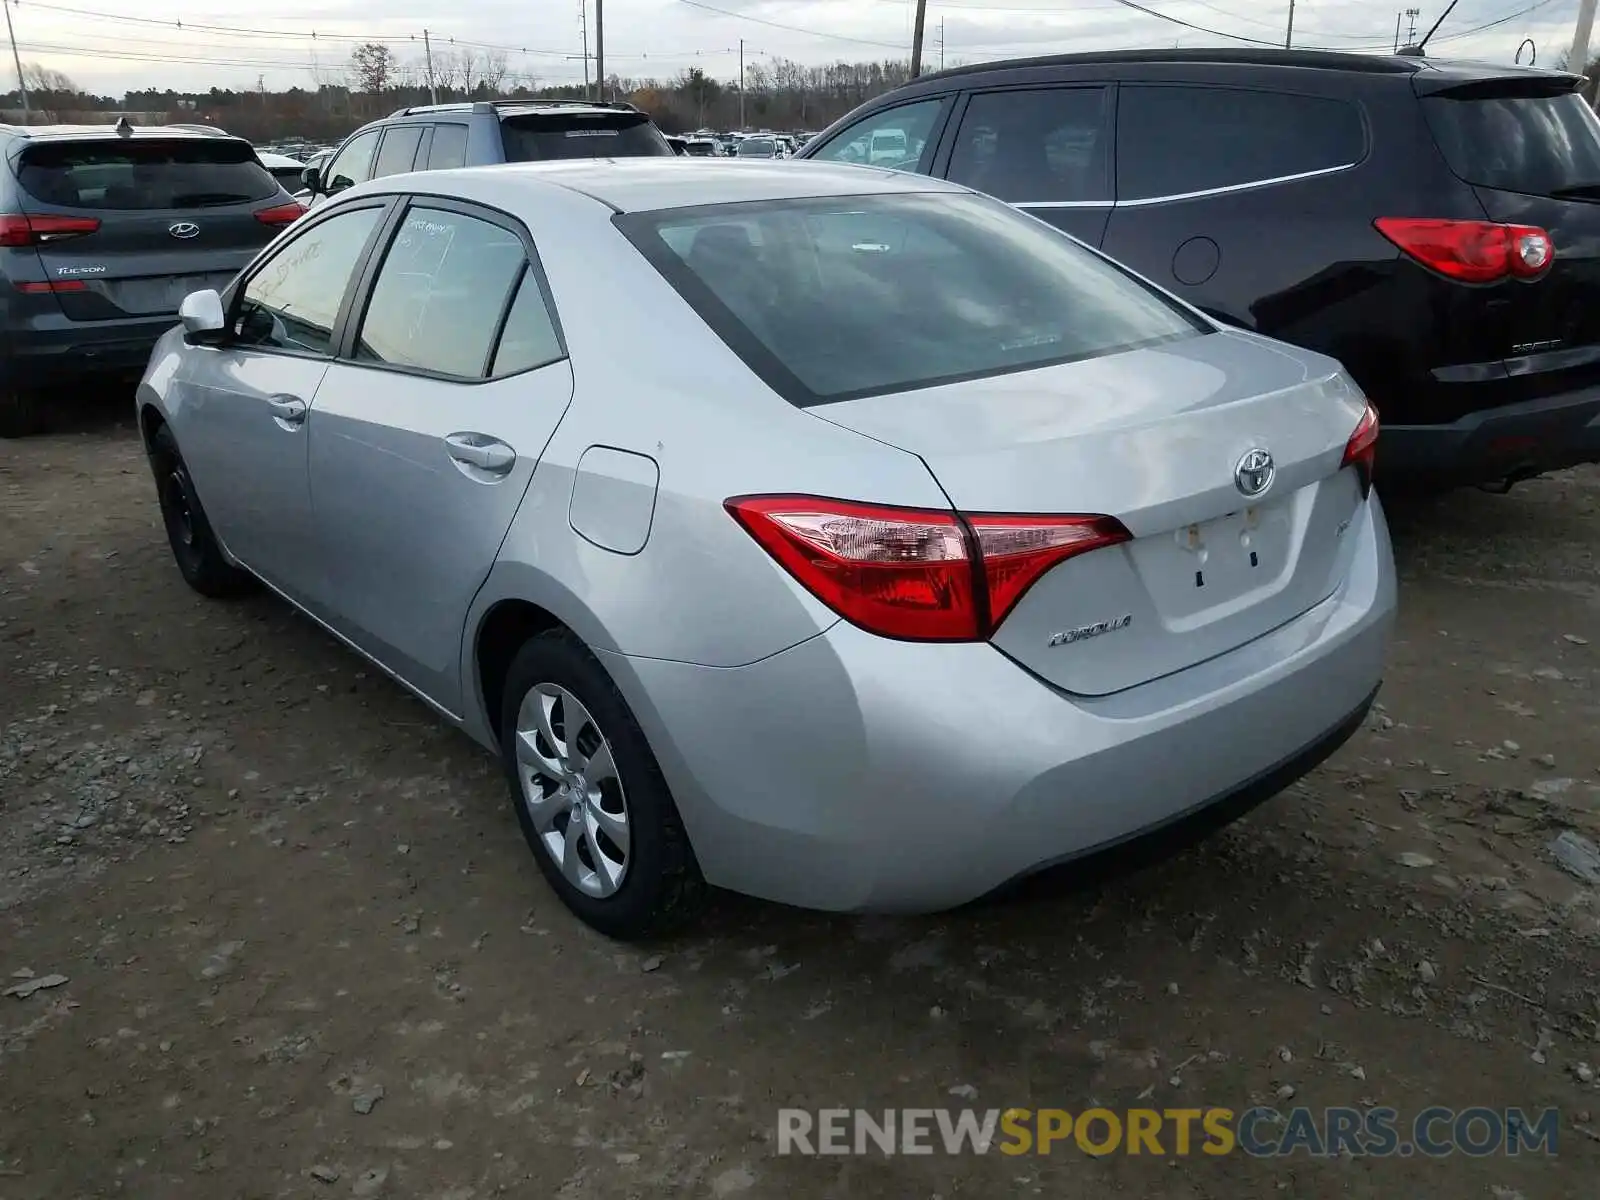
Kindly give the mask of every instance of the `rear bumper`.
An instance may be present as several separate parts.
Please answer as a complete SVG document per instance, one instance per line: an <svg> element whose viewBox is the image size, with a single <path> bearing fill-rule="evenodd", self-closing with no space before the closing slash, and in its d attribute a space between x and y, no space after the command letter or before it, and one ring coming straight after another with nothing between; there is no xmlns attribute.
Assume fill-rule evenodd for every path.
<svg viewBox="0 0 1600 1200"><path fill-rule="evenodd" d="M157 340L176 323L175 315L94 323L61 321L44 328L36 325L6 330L4 354L0 354L0 383L23 388L45 388L91 376L142 374Z"/></svg>
<svg viewBox="0 0 1600 1200"><path fill-rule="evenodd" d="M727 669L600 652L645 732L675 797L706 879L719 886L788 903L829 910L926 911L956 906L1044 868L1162 829L1217 823L1281 789L1338 747L1355 728L1381 677L1396 602L1392 555L1381 510L1374 500L1351 532L1360 539L1343 589L1278 630L1219 657L1109 697L1084 698L1052 688L986 644L910 644L875 637L842 622L809 641L746 667Z"/></svg>
<svg viewBox="0 0 1600 1200"><path fill-rule="evenodd" d="M1580 390L1480 411L1443 425L1384 424L1379 441L1377 480L1384 489L1399 491L1415 486L1432 488L1497 481L1600 460L1600 387Z"/></svg>

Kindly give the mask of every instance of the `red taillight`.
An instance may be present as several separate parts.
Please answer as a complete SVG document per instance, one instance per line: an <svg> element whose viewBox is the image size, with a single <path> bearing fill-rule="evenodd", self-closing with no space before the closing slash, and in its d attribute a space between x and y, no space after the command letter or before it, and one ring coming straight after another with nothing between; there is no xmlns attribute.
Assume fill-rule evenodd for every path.
<svg viewBox="0 0 1600 1200"><path fill-rule="evenodd" d="M306 206L297 201L291 202L254 211L254 215L257 220L267 225L280 226L292 223L307 211Z"/></svg>
<svg viewBox="0 0 1600 1200"><path fill-rule="evenodd" d="M1556 253L1548 232L1538 227L1481 221L1409 218L1378 218L1374 223L1378 231L1415 260L1449 278L1468 283L1491 283L1510 277L1529 279L1544 275Z"/></svg>
<svg viewBox="0 0 1600 1200"><path fill-rule="evenodd" d="M972 641L987 638L1030 586L1051 567L1074 555L1129 538L1127 531L1114 519L1100 516L962 515L951 511L891 507L806 496L769 496L732 498L725 504L732 516L805 587L844 618L872 633L905 640Z"/></svg>
<svg viewBox="0 0 1600 1200"><path fill-rule="evenodd" d="M1355 430L1348 440L1341 466L1355 466L1361 479L1363 493L1370 489L1375 461L1379 430L1379 421L1376 408L1368 401Z"/></svg>
<svg viewBox="0 0 1600 1200"><path fill-rule="evenodd" d="M82 280L62 280L60 281L30 282L19 282L12 284L15 290L24 294L45 294L78 293L88 291L88 284Z"/></svg>
<svg viewBox="0 0 1600 1200"><path fill-rule="evenodd" d="M35 246L73 237L94 233L101 227L99 219L42 215L0 214L0 247L14 248Z"/></svg>

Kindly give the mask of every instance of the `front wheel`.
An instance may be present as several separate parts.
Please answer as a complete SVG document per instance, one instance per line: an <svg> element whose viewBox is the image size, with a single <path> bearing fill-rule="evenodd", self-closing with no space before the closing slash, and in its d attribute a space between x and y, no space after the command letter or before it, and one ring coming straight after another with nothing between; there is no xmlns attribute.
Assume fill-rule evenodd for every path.
<svg viewBox="0 0 1600 1200"><path fill-rule="evenodd" d="M195 591L212 598L234 596L250 589L254 581L248 574L228 563L204 513L185 464L169 428L163 424L151 435L149 456L158 491L159 506L173 556L183 578Z"/></svg>
<svg viewBox="0 0 1600 1200"><path fill-rule="evenodd" d="M588 648L564 630L535 636L520 649L509 670L501 717L502 757L519 823L542 873L566 906L590 926L614 939L635 940L661 935L690 923L702 910L706 889L675 806L646 739L618 689Z"/></svg>

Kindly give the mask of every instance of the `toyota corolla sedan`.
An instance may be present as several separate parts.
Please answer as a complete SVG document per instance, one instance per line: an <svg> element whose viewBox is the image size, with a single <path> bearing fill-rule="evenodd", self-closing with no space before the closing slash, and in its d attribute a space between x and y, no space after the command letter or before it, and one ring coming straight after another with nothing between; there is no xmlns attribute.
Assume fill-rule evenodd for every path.
<svg viewBox="0 0 1600 1200"><path fill-rule="evenodd" d="M1356 729L1379 684L1396 599L1391 548L1370 472L1378 430L1374 412L1335 361L1217 324L1105 258L1005 204L940 181L870 167L673 160L568 163L390 176L346 191L284 232L226 291L191 294L138 388L138 415L174 557L187 583L213 597L260 581L381 667L502 760L512 802L537 865L571 911L609 936L644 937L685 921L711 886L829 910L928 911L961 904L1053 864L1177 823L1239 811L1308 771Z"/></svg>

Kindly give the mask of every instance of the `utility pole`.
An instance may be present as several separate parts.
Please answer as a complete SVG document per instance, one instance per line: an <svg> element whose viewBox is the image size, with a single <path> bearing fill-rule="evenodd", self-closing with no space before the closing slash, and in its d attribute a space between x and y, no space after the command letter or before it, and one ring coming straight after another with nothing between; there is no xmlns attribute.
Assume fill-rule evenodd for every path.
<svg viewBox="0 0 1600 1200"><path fill-rule="evenodd" d="M606 79L604 68L603 39L603 0L594 0L596 9L596 91L598 100L605 101Z"/></svg>
<svg viewBox="0 0 1600 1200"><path fill-rule="evenodd" d="M5 6L5 27L6 37L11 38L11 61L16 62L16 92L22 99L22 119L25 123L29 114L29 104L27 104L27 79L22 77L22 56L16 52L16 30L11 29L11 0L0 0Z"/></svg>
<svg viewBox="0 0 1600 1200"><path fill-rule="evenodd" d="M926 0L917 0L913 37L910 70L911 79L920 76L926 11Z"/></svg>
<svg viewBox="0 0 1600 1200"><path fill-rule="evenodd" d="M743 37L739 41L739 127L742 132L746 126L744 49L745 43Z"/></svg>
<svg viewBox="0 0 1600 1200"><path fill-rule="evenodd" d="M1284 44L1286 49L1291 48L1293 31L1295 7L1295 0L1289 0L1288 17L1285 42Z"/></svg>
<svg viewBox="0 0 1600 1200"><path fill-rule="evenodd" d="M429 31L424 29L425 60L427 80L430 96L430 102L438 105L438 99L431 53L431 44Z"/></svg>
<svg viewBox="0 0 1600 1200"><path fill-rule="evenodd" d="M938 31L939 65L941 72L944 68L944 50L945 46L944 29L944 19L942 16L939 22Z"/></svg>
<svg viewBox="0 0 1600 1200"><path fill-rule="evenodd" d="M583 90L585 95L589 94L590 83L589 70L589 57L585 0L579 0L579 13L582 44L583 78Z"/></svg>
<svg viewBox="0 0 1600 1200"><path fill-rule="evenodd" d="M1408 22L1407 36L1404 45L1409 46L1415 44L1416 20L1420 14L1420 8L1408 8L1404 11Z"/></svg>
<svg viewBox="0 0 1600 1200"><path fill-rule="evenodd" d="M1567 70L1579 74L1585 73L1589 62L1589 53L1590 41L1596 8L1596 0L1581 0L1571 51L1569 56ZM1588 92L1588 84L1584 89Z"/></svg>

